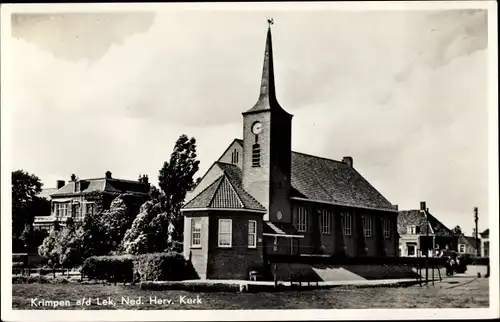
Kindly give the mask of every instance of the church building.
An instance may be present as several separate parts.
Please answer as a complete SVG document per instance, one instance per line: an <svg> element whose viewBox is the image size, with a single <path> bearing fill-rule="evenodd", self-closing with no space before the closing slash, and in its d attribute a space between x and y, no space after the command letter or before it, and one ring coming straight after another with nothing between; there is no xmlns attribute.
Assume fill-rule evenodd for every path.
<svg viewBox="0 0 500 322"><path fill-rule="evenodd" d="M276 98L271 30L270 26L267 32L260 96L254 106L242 113L243 119L243 139L234 139L218 160L214 162L188 197L182 210L184 217L184 255L189 259L201 279L247 279L250 269L262 266L268 254L287 254L296 255L309 254L357 256L397 256L399 245L397 230L398 207L393 205L372 186L357 170L351 157L345 157L339 161L292 151L291 144L292 116L281 107Z"/></svg>

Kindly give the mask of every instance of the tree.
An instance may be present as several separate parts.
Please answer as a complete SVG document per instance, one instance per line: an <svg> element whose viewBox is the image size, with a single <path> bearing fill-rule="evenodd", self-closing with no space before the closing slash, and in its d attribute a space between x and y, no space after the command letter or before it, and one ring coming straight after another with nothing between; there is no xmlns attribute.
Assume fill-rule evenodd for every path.
<svg viewBox="0 0 500 322"><path fill-rule="evenodd" d="M457 235L455 236L459 236L463 235L463 232L460 226L458 225L452 229L453 234Z"/></svg>
<svg viewBox="0 0 500 322"><path fill-rule="evenodd" d="M163 208L168 215L168 219L170 226L171 242L182 242L183 236L183 219L180 212L183 203L187 192L195 186L194 177L199 168L199 162L196 158L196 142L195 138L190 138L183 134L178 139L175 144L174 149L171 155L169 162L165 162L159 173L159 185L163 193L163 200L162 204Z"/></svg>
<svg viewBox="0 0 500 322"><path fill-rule="evenodd" d="M26 224L32 224L36 213L36 207L33 209L33 204L37 202L37 196L41 191L43 185L38 177L22 170L12 171L12 236L13 240L17 240L22 234L25 228Z"/></svg>
<svg viewBox="0 0 500 322"><path fill-rule="evenodd" d="M149 200L141 206L140 212L134 220L131 228L127 230L123 239L122 249L125 253L132 254L140 254L154 252L161 252L166 250L168 246L168 217L166 213L162 211L161 203L156 200Z"/></svg>

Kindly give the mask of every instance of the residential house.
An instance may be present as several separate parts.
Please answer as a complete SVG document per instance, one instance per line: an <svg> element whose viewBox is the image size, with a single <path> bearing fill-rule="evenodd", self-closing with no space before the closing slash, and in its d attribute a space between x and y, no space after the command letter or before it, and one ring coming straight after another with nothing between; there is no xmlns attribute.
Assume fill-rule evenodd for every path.
<svg viewBox="0 0 500 322"><path fill-rule="evenodd" d="M200 278L245 278L252 267L261 265L269 254L316 254L358 256L397 256L398 243L397 232L397 206L393 205L363 177L355 167L352 157L345 157L340 161L292 151L291 142L292 116L281 107L276 98L271 32L268 28L259 100L252 108L243 113L243 139L235 139L216 162L215 161L188 197L182 211L185 217L184 232L184 255L190 259Z"/></svg>
<svg viewBox="0 0 500 322"><path fill-rule="evenodd" d="M400 256L407 257L413 257L424 256L427 250L432 257L433 249L442 249L457 250L457 238L450 229L440 222L435 216L431 214L426 206L426 202L421 202L420 209L408 210L399 211L398 220L397 219L398 232L400 236L399 241L399 250Z"/></svg>
<svg viewBox="0 0 500 322"><path fill-rule="evenodd" d="M462 255L466 255L472 257L477 257L478 251L478 246L480 249L480 241L479 237L476 241L476 238L471 236L466 236L462 234L458 238L458 253Z"/></svg>
<svg viewBox="0 0 500 322"><path fill-rule="evenodd" d="M479 234L481 238L481 256L484 257L489 257L489 229L487 229L485 230Z"/></svg>
<svg viewBox="0 0 500 322"><path fill-rule="evenodd" d="M107 171L104 177L100 178L84 179L77 179L75 175L72 175L71 180L67 183L61 180L57 181L57 189L49 195L51 202L51 216L36 216L34 222L35 229L44 229L51 230L56 222L60 223L64 225L65 221L70 218L77 222L82 221L85 216L94 212L98 206L107 209L114 198L121 194L132 194L140 199L146 200L148 196L150 187L147 176L141 176L138 181L135 181L113 178L111 172ZM96 194L100 194L103 199L95 198Z"/></svg>

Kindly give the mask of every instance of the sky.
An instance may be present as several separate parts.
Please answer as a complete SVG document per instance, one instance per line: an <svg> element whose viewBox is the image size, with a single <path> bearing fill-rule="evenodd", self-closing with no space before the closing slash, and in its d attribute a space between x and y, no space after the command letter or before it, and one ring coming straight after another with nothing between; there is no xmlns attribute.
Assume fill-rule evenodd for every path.
<svg viewBox="0 0 500 322"><path fill-rule="evenodd" d="M399 209L418 209L420 201L426 201L431 212L450 228L460 224L466 234L472 234L474 207L479 207L481 231L487 228L488 206L488 55L487 12L479 10L413 11L236 11L197 10L180 12L121 12L13 15L8 49L12 65L8 75L9 95L1 107L10 110L13 170L22 169L38 176L47 188L55 187L57 180L68 180L73 172L80 178L102 177L108 169L118 178L137 180L139 174L147 174L156 185L159 170L169 157L176 139L182 134L196 137L201 176L235 138L242 138L242 113L252 107L258 98L268 16L276 21L272 27L277 98L282 107L293 115L292 148L296 151L339 160L344 156L353 156L355 168Z"/></svg>

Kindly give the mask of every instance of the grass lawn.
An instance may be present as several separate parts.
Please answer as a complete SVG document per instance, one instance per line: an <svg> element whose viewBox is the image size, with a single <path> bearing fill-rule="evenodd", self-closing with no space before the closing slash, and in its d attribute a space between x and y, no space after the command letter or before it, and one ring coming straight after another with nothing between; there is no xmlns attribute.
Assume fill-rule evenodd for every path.
<svg viewBox="0 0 500 322"><path fill-rule="evenodd" d="M31 299L56 301L69 300L71 305L67 307L60 306L55 309L141 309L147 310L170 309L338 309L391 308L485 308L489 306L488 278L463 278L448 278L440 282L436 282L435 286L415 286L404 288L391 288L387 287L358 289L354 288L340 288L320 290L298 291L290 291L271 293L197 293L181 291L154 291L140 290L138 286L116 286L69 284L13 284L13 309L53 309L53 306L37 307L31 305ZM142 297L142 304L137 305L122 303L121 297L135 299ZM150 304L150 297L160 299L170 299L172 304ZM182 295L187 303L188 298L200 297L201 303L189 304L180 302ZM76 305L77 299L81 301L82 297L92 297L91 305ZM102 301L109 298L115 302L114 306L102 305ZM97 297L101 304L97 305Z"/></svg>

